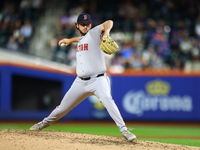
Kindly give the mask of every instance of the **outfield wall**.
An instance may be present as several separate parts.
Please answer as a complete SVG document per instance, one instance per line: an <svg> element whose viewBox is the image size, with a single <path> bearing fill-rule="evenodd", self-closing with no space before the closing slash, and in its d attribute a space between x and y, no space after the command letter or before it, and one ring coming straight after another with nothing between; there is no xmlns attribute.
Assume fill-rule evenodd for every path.
<svg viewBox="0 0 200 150"><path fill-rule="evenodd" d="M148 73L134 73L136 74L127 73L123 75L109 74L109 77L111 81L112 92L113 98L118 106L122 115L125 120L142 121L150 120L151 121L200 121L200 76L197 74L185 74L177 73L179 74L169 73L164 74ZM0 120L40 120L47 116L60 102L65 93L69 88L76 76L73 74L66 73L44 68L30 67L23 65L17 65L14 63L4 63L0 63ZM94 95L84 101L66 116L60 120L91 120L96 119L109 120L110 118L106 110Z"/></svg>

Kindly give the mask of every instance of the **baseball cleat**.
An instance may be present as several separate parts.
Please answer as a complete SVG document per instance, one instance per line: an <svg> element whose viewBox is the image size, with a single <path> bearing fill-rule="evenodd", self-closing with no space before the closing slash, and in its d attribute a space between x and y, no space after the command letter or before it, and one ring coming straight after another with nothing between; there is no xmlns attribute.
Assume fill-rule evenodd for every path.
<svg viewBox="0 0 200 150"><path fill-rule="evenodd" d="M125 131L122 131L122 135L129 141L131 141L137 138L136 137L136 136L127 130L123 130Z"/></svg>
<svg viewBox="0 0 200 150"><path fill-rule="evenodd" d="M43 129L44 127L45 129L45 127L42 121L36 124L31 127L30 126L30 130L38 130L39 131Z"/></svg>

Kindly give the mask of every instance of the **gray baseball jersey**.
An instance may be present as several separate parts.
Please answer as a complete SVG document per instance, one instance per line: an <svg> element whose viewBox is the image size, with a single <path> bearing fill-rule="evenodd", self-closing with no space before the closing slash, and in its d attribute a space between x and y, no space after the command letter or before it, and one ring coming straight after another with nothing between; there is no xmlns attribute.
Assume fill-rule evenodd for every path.
<svg viewBox="0 0 200 150"><path fill-rule="evenodd" d="M100 49L101 37L101 25L99 25L89 31L86 35L81 37L79 40L76 51L77 66L76 70L79 77L88 77L94 75L100 74L101 73L105 73L106 71L105 59L104 52Z"/></svg>

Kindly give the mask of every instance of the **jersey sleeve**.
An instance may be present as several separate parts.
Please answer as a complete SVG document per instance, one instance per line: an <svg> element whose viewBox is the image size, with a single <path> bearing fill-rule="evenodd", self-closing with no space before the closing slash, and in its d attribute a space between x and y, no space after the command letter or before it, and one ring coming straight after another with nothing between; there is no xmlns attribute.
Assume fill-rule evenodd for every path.
<svg viewBox="0 0 200 150"><path fill-rule="evenodd" d="M95 42L96 40L97 44L100 44L101 40L102 32L101 28L101 24L95 27L90 30L90 34L91 36L94 40Z"/></svg>

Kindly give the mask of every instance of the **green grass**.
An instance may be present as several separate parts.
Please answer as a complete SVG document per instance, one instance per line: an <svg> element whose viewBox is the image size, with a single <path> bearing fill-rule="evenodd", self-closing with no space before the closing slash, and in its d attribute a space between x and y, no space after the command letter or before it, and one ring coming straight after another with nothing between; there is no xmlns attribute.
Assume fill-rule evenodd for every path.
<svg viewBox="0 0 200 150"><path fill-rule="evenodd" d="M138 134L144 136L148 135L161 136L195 136L193 137L197 136L200 137L200 126L199 128L197 127L172 127L167 126L161 127L157 126L153 127L144 127L139 126L135 127L132 127L136 129L134 130L133 130L135 134Z"/></svg>
<svg viewBox="0 0 200 150"><path fill-rule="evenodd" d="M136 126L131 125L130 127L128 124L128 127L133 129L131 132L138 136L138 140L154 141L156 142L169 143L183 145L193 146L200 147L200 139L191 139L196 137L200 137L200 127L194 127L190 126L184 127L161 126L136 125ZM73 132L81 133L94 134L100 135L117 136L121 136L121 134L118 129L115 125L96 125L76 124L62 124L56 123L45 129L46 130L55 130ZM13 124L7 123L9 124L4 124L0 123L0 129L29 129L32 124L25 124L17 123ZM155 138L151 136L160 136L165 138ZM184 139L178 138L180 137L184 137ZM169 138L172 137L174 136L177 138Z"/></svg>

